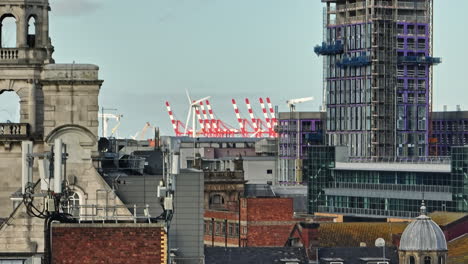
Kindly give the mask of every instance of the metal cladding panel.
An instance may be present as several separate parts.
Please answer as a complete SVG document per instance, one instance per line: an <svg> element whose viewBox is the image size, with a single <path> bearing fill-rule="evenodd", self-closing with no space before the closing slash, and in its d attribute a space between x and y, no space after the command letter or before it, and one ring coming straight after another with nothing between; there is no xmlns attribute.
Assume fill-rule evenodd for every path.
<svg viewBox="0 0 468 264"><path fill-rule="evenodd" d="M428 217L424 215L420 215L415 222L413 222L406 228L402 235L400 243L400 250L405 251L447 251L447 244L444 233L438 225Z"/></svg>
<svg viewBox="0 0 468 264"><path fill-rule="evenodd" d="M203 230L203 200L204 180L202 172L190 170L181 170L180 174L176 176L176 189L174 203L174 217L171 223L171 227L169 231L169 244L170 248L177 248L177 257L184 258L184 263L197 263L199 259L204 257Z"/></svg>

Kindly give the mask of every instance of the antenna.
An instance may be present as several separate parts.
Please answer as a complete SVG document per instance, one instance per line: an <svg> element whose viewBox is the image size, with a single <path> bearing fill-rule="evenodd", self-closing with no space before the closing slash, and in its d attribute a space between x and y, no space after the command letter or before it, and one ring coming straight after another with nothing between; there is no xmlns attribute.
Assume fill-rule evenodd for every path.
<svg viewBox="0 0 468 264"><path fill-rule="evenodd" d="M63 156L63 144L62 139L56 139L54 142L54 192L57 193L61 193L62 191L62 184L63 174L62 170Z"/></svg>
<svg viewBox="0 0 468 264"><path fill-rule="evenodd" d="M32 159L31 155L33 152L33 142L31 141L23 141L22 144L22 194L25 194L25 191L29 184L30 183L32 183Z"/></svg>
<svg viewBox="0 0 468 264"><path fill-rule="evenodd" d="M45 158L39 159L38 163L39 169L39 173L41 181L41 190L44 191L48 191L51 187L50 188L51 183L50 178L50 167L49 169L50 164L49 160L46 156Z"/></svg>

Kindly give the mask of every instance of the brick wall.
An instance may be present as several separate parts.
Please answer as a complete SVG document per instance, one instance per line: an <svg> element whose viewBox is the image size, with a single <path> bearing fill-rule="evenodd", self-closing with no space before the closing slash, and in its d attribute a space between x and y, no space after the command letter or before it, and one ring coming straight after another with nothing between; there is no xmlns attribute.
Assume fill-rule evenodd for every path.
<svg viewBox="0 0 468 264"><path fill-rule="evenodd" d="M53 263L111 263L115 264L126 263L166 263L167 238L165 233L161 224L53 224L52 229L52 253Z"/></svg>

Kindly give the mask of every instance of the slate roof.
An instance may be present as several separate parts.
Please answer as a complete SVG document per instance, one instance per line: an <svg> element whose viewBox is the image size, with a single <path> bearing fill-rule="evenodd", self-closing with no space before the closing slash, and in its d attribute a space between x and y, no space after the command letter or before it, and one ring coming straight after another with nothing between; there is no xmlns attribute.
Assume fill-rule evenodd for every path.
<svg viewBox="0 0 468 264"><path fill-rule="evenodd" d="M318 250L319 260L320 264L324 263L328 263L330 259L342 259L343 263L350 264L362 264L364 259L370 261L370 260L383 261L383 249L375 247L342 247L340 248L321 248ZM398 263L398 250L394 247L385 247L385 259L391 263Z"/></svg>
<svg viewBox="0 0 468 264"><path fill-rule="evenodd" d="M291 261L296 260L299 264L308 263L307 255L303 248L291 248L259 247L226 248L222 247L205 247L205 264L265 264L286 263L286 259Z"/></svg>

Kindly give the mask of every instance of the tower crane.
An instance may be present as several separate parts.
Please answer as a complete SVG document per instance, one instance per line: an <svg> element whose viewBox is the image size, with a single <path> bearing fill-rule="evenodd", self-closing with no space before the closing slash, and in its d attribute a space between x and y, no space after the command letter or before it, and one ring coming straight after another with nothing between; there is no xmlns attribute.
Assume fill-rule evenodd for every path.
<svg viewBox="0 0 468 264"><path fill-rule="evenodd" d="M108 130L109 120L112 119L116 120L118 122L116 126L111 130L112 132L111 136L115 134L117 130L120 125L121 119L123 116L123 115L108 113L98 113L99 118L102 118L104 123L103 124L103 137L108 137Z"/></svg>
<svg viewBox="0 0 468 264"><path fill-rule="evenodd" d="M314 97L304 97L306 98L290 99L285 102L288 104L288 108L289 107L291 112L295 112L295 108L296 104L302 103L315 100L314 99Z"/></svg>
<svg viewBox="0 0 468 264"><path fill-rule="evenodd" d="M149 122L146 122L146 123L142 130L139 134L138 136L138 140L143 140L145 135L146 135L146 133L149 127L150 129L151 125Z"/></svg>

